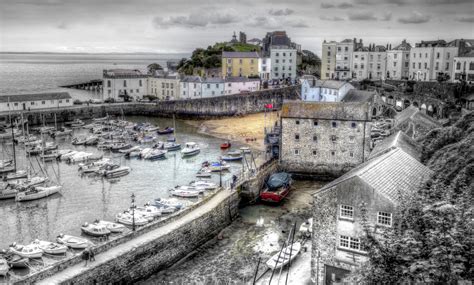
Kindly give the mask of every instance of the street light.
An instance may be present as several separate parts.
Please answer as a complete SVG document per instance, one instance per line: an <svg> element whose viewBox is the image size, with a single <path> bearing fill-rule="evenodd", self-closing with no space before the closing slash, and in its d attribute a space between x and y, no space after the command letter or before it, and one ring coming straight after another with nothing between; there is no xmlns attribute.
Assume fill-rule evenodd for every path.
<svg viewBox="0 0 474 285"><path fill-rule="evenodd" d="M222 159L220 162L219 180L219 185L221 189L222 187Z"/></svg>
<svg viewBox="0 0 474 285"><path fill-rule="evenodd" d="M134 231L136 230L135 223L135 217L134 213L135 205L135 197L134 193L132 193L131 198L132 205L131 203L132 211L132 230Z"/></svg>

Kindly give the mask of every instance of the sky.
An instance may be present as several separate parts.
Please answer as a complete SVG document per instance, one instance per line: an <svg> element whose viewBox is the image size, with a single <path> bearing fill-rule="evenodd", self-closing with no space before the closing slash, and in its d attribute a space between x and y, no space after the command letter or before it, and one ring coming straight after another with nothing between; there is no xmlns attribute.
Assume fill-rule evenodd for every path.
<svg viewBox="0 0 474 285"><path fill-rule="evenodd" d="M244 31L248 39L263 38L268 31L286 30L292 41L301 44L303 48L320 54L323 40L341 40L348 38L362 38L365 44L397 44L406 39L413 44L421 40L474 38L474 0L211 0L31 0L0 0L0 52L32 52L36 51L55 52L142 52L165 53L190 53L195 47L206 47L216 42L229 41L234 32Z"/></svg>

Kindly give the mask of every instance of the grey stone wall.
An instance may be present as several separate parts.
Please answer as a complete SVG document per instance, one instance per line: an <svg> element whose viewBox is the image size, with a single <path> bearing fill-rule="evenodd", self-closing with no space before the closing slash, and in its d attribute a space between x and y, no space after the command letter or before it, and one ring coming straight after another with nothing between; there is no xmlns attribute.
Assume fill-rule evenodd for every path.
<svg viewBox="0 0 474 285"><path fill-rule="evenodd" d="M257 176L251 179L243 185L240 192L243 202L253 204L259 196L259 195L263 187L265 182L271 174L277 172L279 168L278 161L276 160L270 160L265 163L258 168L258 172Z"/></svg>
<svg viewBox="0 0 474 285"><path fill-rule="evenodd" d="M291 172L302 175L315 175L323 179L330 179L341 175L366 160L370 151L369 147L371 123L367 121L335 120L282 118L282 133L280 162L282 169ZM332 124L334 121L338 126L334 128ZM356 123L355 128L352 127L352 123ZM299 154L295 154L295 150L299 150ZM299 139L294 138L299 134ZM317 125L313 125L316 120ZM299 124L295 123L299 120Z"/></svg>

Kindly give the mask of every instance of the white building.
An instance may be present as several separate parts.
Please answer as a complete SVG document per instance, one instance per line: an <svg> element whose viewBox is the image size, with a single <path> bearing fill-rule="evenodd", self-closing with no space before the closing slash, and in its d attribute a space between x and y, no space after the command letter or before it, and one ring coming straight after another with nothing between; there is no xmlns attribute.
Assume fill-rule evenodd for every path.
<svg viewBox="0 0 474 285"><path fill-rule="evenodd" d="M147 83L147 95L157 96L160 100L175 100L179 99L180 93L180 77L176 74L159 74L161 75L156 75L148 78Z"/></svg>
<svg viewBox="0 0 474 285"><path fill-rule="evenodd" d="M322 47L321 73L321 78L322 80L333 79L335 78L336 58L336 54L337 44L335 41L328 42L324 41Z"/></svg>
<svg viewBox="0 0 474 285"><path fill-rule="evenodd" d="M183 99L196 99L201 98L202 94L202 81L201 77L197 76L185 76L180 82L180 91L181 93L180 98Z"/></svg>
<svg viewBox="0 0 474 285"><path fill-rule="evenodd" d="M308 76L303 76L302 82L301 97L303 101L324 102L340 102L350 90L355 88L349 83L344 81L328 80L318 80L314 77Z"/></svg>
<svg viewBox="0 0 474 285"><path fill-rule="evenodd" d="M473 82L474 80L474 50L471 50L471 51L465 54L455 57L454 56L454 60L453 73L451 77L455 82L459 82L461 78L462 79L465 80L469 82Z"/></svg>
<svg viewBox="0 0 474 285"><path fill-rule="evenodd" d="M411 45L404 40L403 40L401 44L394 48L387 51L386 79L396 79L394 80L409 79L409 71L410 55Z"/></svg>
<svg viewBox="0 0 474 285"><path fill-rule="evenodd" d="M351 68L352 72L352 77L358 80L368 79L373 80L377 80L384 79L386 74L385 72L386 68L386 50L384 46L379 46L371 45L368 47L363 47L353 52L352 57L352 64Z"/></svg>
<svg viewBox="0 0 474 285"><path fill-rule="evenodd" d="M227 95L235 94L239 94L245 92L252 92L260 90L260 79L256 78L238 77L229 77L225 79L225 89L224 93Z"/></svg>
<svg viewBox="0 0 474 285"><path fill-rule="evenodd" d="M260 57L258 60L258 65L259 77L263 80L269 80L271 77L271 58L265 57Z"/></svg>
<svg viewBox="0 0 474 285"><path fill-rule="evenodd" d="M351 66L352 54L354 50L355 40L347 39L341 42L337 43L336 48L336 56L335 79L341 80L350 79L351 77Z"/></svg>
<svg viewBox="0 0 474 285"><path fill-rule="evenodd" d="M138 70L126 69L114 69L110 70L103 70L103 89L104 99L112 98L117 101L124 101L128 96L136 100L143 98L144 95L147 95L147 82L146 82L148 75L145 74Z"/></svg>
<svg viewBox="0 0 474 285"><path fill-rule="evenodd" d="M203 78L201 81L201 89L202 87L201 94L202 94L201 98L220 96L224 95L224 90L225 82L222 78L218 78L215 77L211 78Z"/></svg>
<svg viewBox="0 0 474 285"><path fill-rule="evenodd" d="M271 74L270 79L284 79L291 78L293 81L296 77L296 63L297 53L296 49L286 48L281 48L277 46L272 46L270 51L271 65Z"/></svg>
<svg viewBox="0 0 474 285"><path fill-rule="evenodd" d="M0 95L0 112L17 111L25 111L42 109L53 108L68 107L73 105L73 101L71 96L66 92L55 92L51 93L26 94L8 95Z"/></svg>
<svg viewBox="0 0 474 285"><path fill-rule="evenodd" d="M453 60L458 54L458 47L452 46L448 46L444 40L439 40L435 41L422 41L421 43L417 43L415 47L410 50L410 62L409 75L410 79L422 81L436 81L439 75L447 74L451 76L453 72Z"/></svg>

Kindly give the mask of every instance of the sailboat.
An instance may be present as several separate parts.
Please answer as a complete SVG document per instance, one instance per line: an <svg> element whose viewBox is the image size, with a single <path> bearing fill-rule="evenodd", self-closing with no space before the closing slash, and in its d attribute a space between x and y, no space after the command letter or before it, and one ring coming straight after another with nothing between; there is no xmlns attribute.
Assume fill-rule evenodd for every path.
<svg viewBox="0 0 474 285"><path fill-rule="evenodd" d="M176 137L175 137L171 139L169 137L168 141L163 144L163 149L170 151L176 151L181 149L181 144L177 143L176 141ZM176 134L176 128L175 117L173 114L173 128L172 128L175 134Z"/></svg>

